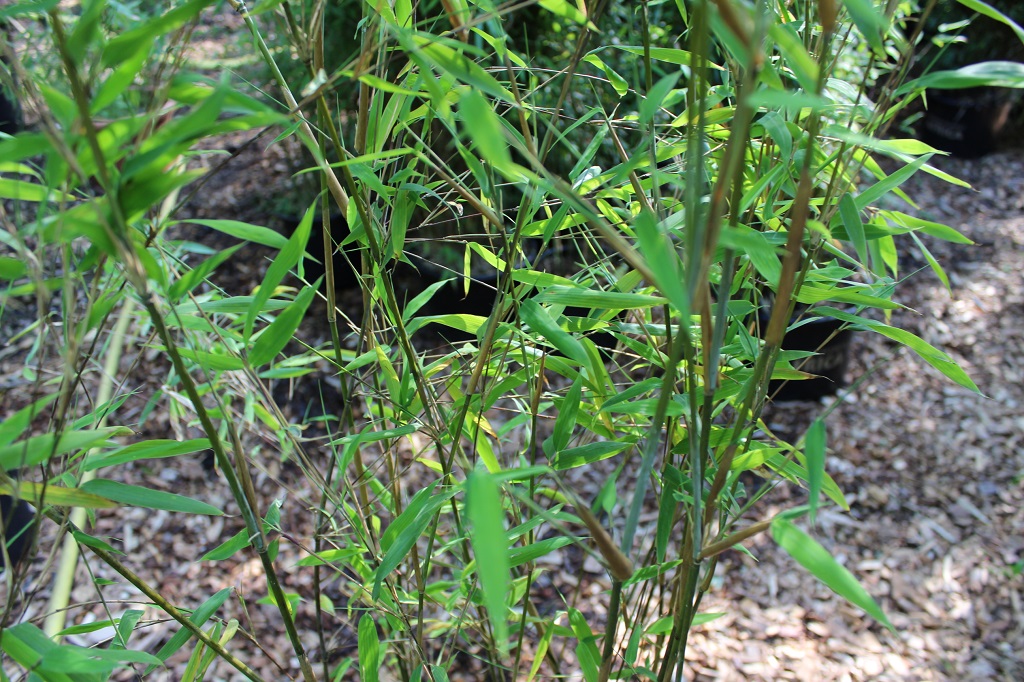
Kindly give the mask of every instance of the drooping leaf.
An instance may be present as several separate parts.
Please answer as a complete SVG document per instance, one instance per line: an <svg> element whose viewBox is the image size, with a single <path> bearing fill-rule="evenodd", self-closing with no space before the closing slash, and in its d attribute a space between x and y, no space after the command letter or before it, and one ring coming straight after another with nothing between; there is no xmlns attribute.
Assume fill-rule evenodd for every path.
<svg viewBox="0 0 1024 682"><path fill-rule="evenodd" d="M894 631L892 624L873 598L867 593L850 571L843 566L819 543L781 514L771 521L771 531L776 543L820 581L846 600L862 609L890 630Z"/></svg>
<svg viewBox="0 0 1024 682"><path fill-rule="evenodd" d="M484 159L501 172L509 173L513 172L513 164L504 133L504 127L490 104L478 91L470 89L461 96L460 108L466 132L472 131L468 141L475 145Z"/></svg>
<svg viewBox="0 0 1024 682"><path fill-rule="evenodd" d="M577 641L575 649L585 682L596 682L599 678L599 667L602 660L596 643L596 639L583 613L575 608L570 608L569 613L570 624Z"/></svg>
<svg viewBox="0 0 1024 682"><path fill-rule="evenodd" d="M358 628L358 651L359 657L360 679L369 682L377 682L379 678L380 658L380 641L375 623L370 613L364 613L360 618Z"/></svg>
<svg viewBox="0 0 1024 682"><path fill-rule="evenodd" d="M455 494L456 490L452 489L435 495L425 496L417 500L417 504L406 508L392 524L398 524L398 531L389 535L388 546L375 573L372 598L377 600L384 579L405 559L412 547L426 530L438 509Z"/></svg>
<svg viewBox="0 0 1024 682"><path fill-rule="evenodd" d="M946 353L936 348L919 337L908 331L887 325L879 321L861 318L846 312L823 306L818 312L823 315L828 315L883 335L908 347L923 359L957 384L977 393L982 393L966 372Z"/></svg>
<svg viewBox="0 0 1024 682"><path fill-rule="evenodd" d="M805 440L805 456L807 463L808 480L809 512L810 523L814 524L825 472L826 446L827 431L824 421L819 417L812 423L807 432Z"/></svg>
<svg viewBox="0 0 1024 682"><path fill-rule="evenodd" d="M474 471L468 477L466 483L466 501L469 529L483 600L489 614L497 646L502 655L507 655L509 633L506 604L511 580L508 543L504 525L504 515L501 499L501 489L489 473Z"/></svg>

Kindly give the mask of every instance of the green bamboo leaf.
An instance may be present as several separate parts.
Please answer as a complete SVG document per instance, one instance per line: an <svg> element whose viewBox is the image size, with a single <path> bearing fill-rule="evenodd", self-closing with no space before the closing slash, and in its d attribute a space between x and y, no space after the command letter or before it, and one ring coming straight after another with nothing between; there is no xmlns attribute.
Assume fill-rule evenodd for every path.
<svg viewBox="0 0 1024 682"><path fill-rule="evenodd" d="M105 454L92 455L86 459L84 470L89 471L139 460L165 458L204 451L210 448L210 442L206 437L184 441L180 441L168 439L159 439L144 441L132 444Z"/></svg>
<svg viewBox="0 0 1024 682"><path fill-rule="evenodd" d="M6 4L0 7L0 20L5 20L12 17L23 16L31 16L34 20L38 14L44 14L50 10L55 8L60 4L60 0L29 0L29 1Z"/></svg>
<svg viewBox="0 0 1024 682"><path fill-rule="evenodd" d="M244 336L247 340L251 335L256 317L263 312L263 304L268 301L281 281L288 272L299 260L306 247L312 227L313 218L318 202L313 202L307 210L292 236L285 245L270 265L248 311L245 321L244 330Z"/></svg>
<svg viewBox="0 0 1024 682"><path fill-rule="evenodd" d="M571 439L577 420L582 394L582 377L577 376L570 387L560 405L551 436L543 442L544 453L551 459L560 451L566 448Z"/></svg>
<svg viewBox="0 0 1024 682"><path fill-rule="evenodd" d="M188 620L197 626L202 627L214 614L226 600L231 593L233 588L228 587L220 590L200 605L192 614ZM161 647L156 656L161 662L165 662L188 642L194 636L191 631L182 626L168 642ZM152 665L145 671L144 675L148 675L156 666Z"/></svg>
<svg viewBox="0 0 1024 682"><path fill-rule="evenodd" d="M341 437L330 441L329 445L349 445L376 442L382 440L398 438L409 435L417 431L421 427L416 422L395 427L383 429L368 428L356 434ZM356 368L350 365L345 371L350 371Z"/></svg>
<svg viewBox="0 0 1024 682"><path fill-rule="evenodd" d="M635 225L640 253L646 261L655 278L655 284L660 291L684 318L689 316L689 300L685 290L681 273L679 259L672 242L660 229L654 216L644 209L636 218Z"/></svg>
<svg viewBox="0 0 1024 682"><path fill-rule="evenodd" d="M46 407L58 397L57 392L45 396L24 407L0 422L0 446L6 446L25 433L33 419L43 414Z"/></svg>
<svg viewBox="0 0 1024 682"><path fill-rule="evenodd" d="M435 481L428 486L417 491L408 503L400 516L390 524L381 537L380 544L382 550L387 553L394 544L396 538L404 532L426 509L432 498L433 492L440 481ZM436 505L433 510L437 509Z"/></svg>
<svg viewBox="0 0 1024 682"><path fill-rule="evenodd" d="M468 477L466 483L466 501L470 538L476 562L476 567L485 606L489 614L497 646L503 656L508 654L508 637L507 600L511 579L507 536L504 526L504 515L501 499L501 489L490 474L475 470Z"/></svg>
<svg viewBox="0 0 1024 682"><path fill-rule="evenodd" d="M959 385L977 393L982 393L966 372L947 354L908 331L893 327L878 321L861 318L842 311L827 307L819 308L819 314L830 316L878 333L908 347L936 369Z"/></svg>
<svg viewBox="0 0 1024 682"><path fill-rule="evenodd" d="M763 233L743 225L725 226L722 230L720 238L720 245L745 253L754 267L770 285L777 286L781 276L782 266L780 257L783 253L782 249L769 241Z"/></svg>
<svg viewBox="0 0 1024 682"><path fill-rule="evenodd" d="M59 651L59 646L40 629L31 623L20 623L5 629L4 636L0 641L0 647L11 659L27 670L35 671L36 679L44 679L48 682L78 682L64 672L57 670L40 671L47 657ZM40 673L45 674L46 678L40 677Z"/></svg>
<svg viewBox="0 0 1024 682"><path fill-rule="evenodd" d="M186 293L191 291L199 284L204 281L208 275L222 263L232 256L244 244L238 244L215 254L181 276L168 290L168 298L174 302Z"/></svg>
<svg viewBox="0 0 1024 682"><path fill-rule="evenodd" d="M80 489L64 487L30 481L19 481L13 486L0 483L0 493L31 501L33 505L40 508L46 505L66 507L81 507L87 509L110 508L118 507L116 503L103 497L85 492Z"/></svg>
<svg viewBox="0 0 1024 682"><path fill-rule="evenodd" d="M596 643L596 639L584 615L577 608L570 608L569 613L570 624L577 641L575 650L586 682L596 682L599 678L599 667L602 660Z"/></svg>
<svg viewBox="0 0 1024 682"><path fill-rule="evenodd" d="M452 489L423 499L423 503L411 508L407 507L398 518L393 521L391 525L398 524L398 531L390 535L388 541L389 546L375 572L372 600L378 598L383 581L406 557L414 544L426 530L438 509L455 494L456 490Z"/></svg>
<svg viewBox="0 0 1024 682"><path fill-rule="evenodd" d="M588 464L609 458L629 448L632 444L628 442L604 441L597 441L573 448L562 450L556 453L550 465L557 470L563 470Z"/></svg>
<svg viewBox="0 0 1024 682"><path fill-rule="evenodd" d="M763 450L757 453L757 458L764 458L763 465L770 470L799 486L807 488L809 476L806 468L799 463L793 461L792 457L782 455L779 450L773 448ZM826 473L822 476L821 491L841 508L848 511L850 507L842 491L831 476ZM792 378L784 374L782 378ZM756 462L750 462L751 466Z"/></svg>
<svg viewBox="0 0 1024 682"><path fill-rule="evenodd" d="M871 0L842 0L859 31L878 56L885 56L885 47L884 40L888 30L888 21L885 16Z"/></svg>
<svg viewBox="0 0 1024 682"><path fill-rule="evenodd" d="M533 299L537 302L598 309L619 310L630 310L664 305L667 301L664 297L635 293L629 293L599 290L575 286L555 285L545 289Z"/></svg>
<svg viewBox="0 0 1024 682"><path fill-rule="evenodd" d="M116 625L118 636L114 638L110 645L110 649L124 649L126 646L137 624L145 613L143 610L135 609L129 609L117 620Z"/></svg>
<svg viewBox="0 0 1024 682"><path fill-rule="evenodd" d="M825 473L826 449L827 434L825 422L820 418L816 418L808 429L805 439L805 456L807 464L808 491L809 501L809 513L810 523L814 524Z"/></svg>
<svg viewBox="0 0 1024 682"><path fill-rule="evenodd" d="M0 178L0 199L7 199L38 203L48 201L58 202L65 201L73 201L73 198L39 184L32 182L8 178Z"/></svg>
<svg viewBox="0 0 1024 682"><path fill-rule="evenodd" d="M502 173L514 173L514 168L504 131L504 127L490 104L478 91L471 89L462 94L460 101L461 118L464 125L463 134L467 137L466 142L474 144L484 159Z"/></svg>
<svg viewBox="0 0 1024 682"><path fill-rule="evenodd" d="M792 159L793 138L792 134L785 120L779 112L775 111L770 111L756 121L756 125L763 126L765 130L778 147L782 159ZM780 165L779 168L785 168L785 166Z"/></svg>
<svg viewBox="0 0 1024 682"><path fill-rule="evenodd" d="M149 57L148 49L140 49L119 64L110 74L97 89L96 93L90 105L90 112L95 115L114 102L129 86L133 84L141 69Z"/></svg>
<svg viewBox="0 0 1024 682"><path fill-rule="evenodd" d="M898 188L914 174L930 159L932 155L925 155L904 166L863 191L855 199L855 204L858 211L862 211L869 207L891 191Z"/></svg>
<svg viewBox="0 0 1024 682"><path fill-rule="evenodd" d="M283 248L288 243L288 238L275 231L268 228L232 220L209 220L192 219L175 224L186 223L200 225L243 240L277 249Z"/></svg>
<svg viewBox="0 0 1024 682"><path fill-rule="evenodd" d="M234 355L228 355L208 351L185 348L179 348L178 352L181 357L191 361L205 370L214 372L221 371L235 371L244 369L245 363L241 357Z"/></svg>
<svg viewBox="0 0 1024 682"><path fill-rule="evenodd" d="M675 518L675 513L679 503L676 498L676 494L682 489L683 481L680 470L676 467L670 465L666 465L662 483L662 491L659 497L659 510L656 528L655 544L656 552L656 559L659 563L664 562Z"/></svg>
<svg viewBox="0 0 1024 682"><path fill-rule="evenodd" d="M817 84L820 70L817 62L810 54L793 27L785 24L772 24L769 29L769 34L788 64L804 92L813 93L817 92Z"/></svg>
<svg viewBox="0 0 1024 682"><path fill-rule="evenodd" d="M858 258L861 263L865 263L868 255L864 227L859 211L851 194L844 194L840 201L839 208L840 217L852 244L853 244Z"/></svg>
<svg viewBox="0 0 1024 682"><path fill-rule="evenodd" d="M591 53L584 57L582 61L591 64L599 69L604 73L613 89L620 98L625 96L629 90L629 83L619 74L614 69L608 65L595 54Z"/></svg>
<svg viewBox="0 0 1024 682"><path fill-rule="evenodd" d="M556 536L548 539L535 542L525 546L512 548L509 552L509 565L511 569L526 563L531 562L560 548L576 542L577 538L562 536Z"/></svg>
<svg viewBox="0 0 1024 682"><path fill-rule="evenodd" d="M245 312L252 306L253 296L238 296L201 302L197 305L191 301L183 302L175 307L179 314L184 315L194 314L198 310L213 314L232 314L236 315ZM292 302L280 299L272 299L263 305L264 311L271 312L287 308Z"/></svg>
<svg viewBox="0 0 1024 682"><path fill-rule="evenodd" d="M1024 87L1024 64L1004 61L979 62L954 70L935 71L905 83L897 90L898 96L926 89L962 89L988 86L1020 89Z"/></svg>
<svg viewBox="0 0 1024 682"><path fill-rule="evenodd" d="M988 3L978 0L957 0L960 4L989 18L1006 25L1011 28L1018 38L1024 43L1024 29L1008 16Z"/></svg>
<svg viewBox="0 0 1024 682"><path fill-rule="evenodd" d="M213 561L220 561L229 558L245 548L250 544L247 536L247 532L243 530L238 532L233 536L199 558L198 562Z"/></svg>
<svg viewBox="0 0 1024 682"><path fill-rule="evenodd" d="M918 230L934 237L955 243L971 245L975 243L955 229L946 225L914 216L898 211L881 211L880 213L900 225L913 230Z"/></svg>
<svg viewBox="0 0 1024 682"><path fill-rule="evenodd" d="M107 479L96 479L82 483L81 490L124 504L141 507L192 514L222 516L224 511L210 505L181 495L125 484Z"/></svg>
<svg viewBox="0 0 1024 682"><path fill-rule="evenodd" d="M644 125L649 124L661 107L663 103L672 91L682 73L681 71L676 71L658 80L640 103L639 112L639 124Z"/></svg>
<svg viewBox="0 0 1024 682"><path fill-rule="evenodd" d="M433 283L407 303L406 303L402 313L402 318L406 323L410 322L414 315L425 305L426 305L438 290L446 285L447 281L442 280Z"/></svg>
<svg viewBox="0 0 1024 682"><path fill-rule="evenodd" d="M479 315L463 314L445 314L429 316L416 317L411 320L408 326L409 335L430 324L438 324L475 335L487 322L487 318Z"/></svg>
<svg viewBox="0 0 1024 682"><path fill-rule="evenodd" d="M586 24L590 30L597 32L599 30L578 7L565 0L538 0L538 4L545 9L554 14L570 21L580 24Z"/></svg>
<svg viewBox="0 0 1024 682"><path fill-rule="evenodd" d="M460 46L458 51L449 45L437 41L436 36L416 35L412 37L417 45L415 49L429 60L440 71L449 74L464 83L490 96L512 105L516 104L515 97L484 69L465 54L469 46Z"/></svg>
<svg viewBox="0 0 1024 682"><path fill-rule="evenodd" d="M920 239L913 231L910 235L927 260L931 269L943 284L952 296L952 291L949 279L944 269L924 243Z"/></svg>
<svg viewBox="0 0 1024 682"><path fill-rule="evenodd" d="M566 357L585 366L589 364L589 358L584 348L578 339L560 328L557 322L533 298L522 302L520 309L521 318L531 327L533 331L542 335L546 340Z"/></svg>
<svg viewBox="0 0 1024 682"><path fill-rule="evenodd" d="M833 558L824 547L782 515L774 518L771 523L771 531L776 543L820 581L846 600L862 609L889 629L895 631L890 621L875 601L864 589L850 572Z"/></svg>
<svg viewBox="0 0 1024 682"><path fill-rule="evenodd" d="M380 641L375 623L370 613L364 613L360 619L358 627L358 652L360 675L360 679L369 682L378 682L380 663L379 659L380 653Z"/></svg>
<svg viewBox="0 0 1024 682"><path fill-rule="evenodd" d="M449 677L446 670L440 666L436 665L430 665L431 673L435 682L449 682Z"/></svg>
<svg viewBox="0 0 1024 682"><path fill-rule="evenodd" d="M247 531L242 530L201 557L198 561L217 561L227 559L251 544ZM268 510L263 522L263 532L268 533L279 528L280 518L280 501L274 501Z"/></svg>
<svg viewBox="0 0 1024 682"><path fill-rule="evenodd" d="M26 263L19 259L6 256L0 256L0 280L12 281L23 276L27 270Z"/></svg>
<svg viewBox="0 0 1024 682"><path fill-rule="evenodd" d="M274 359L284 348L293 337L320 285L320 279L314 284L304 287L296 297L292 305L279 314L271 324L259 334L248 355L249 362L253 368L258 368Z"/></svg>
<svg viewBox="0 0 1024 682"><path fill-rule="evenodd" d="M692 62L692 57L690 52L685 50L670 48L651 46L649 52L651 59L655 61L659 61L689 67ZM600 49L617 49L631 54L640 56L644 55L645 51L643 45L608 45ZM709 67L723 72L725 68L713 63L708 63Z"/></svg>
<svg viewBox="0 0 1024 682"><path fill-rule="evenodd" d="M193 0L161 15L140 23L137 28L124 32L109 41L103 50L102 63L105 67L111 67L133 58L138 53L148 50L157 36L170 32L180 27L193 18L209 4L209 0Z"/></svg>
<svg viewBox="0 0 1024 682"><path fill-rule="evenodd" d="M100 429L75 430L63 433L59 439L51 433L31 437L0 448L0 467L7 471L43 463L54 457L58 457L67 454L100 446L113 437L133 435L132 431L125 427L107 427Z"/></svg>

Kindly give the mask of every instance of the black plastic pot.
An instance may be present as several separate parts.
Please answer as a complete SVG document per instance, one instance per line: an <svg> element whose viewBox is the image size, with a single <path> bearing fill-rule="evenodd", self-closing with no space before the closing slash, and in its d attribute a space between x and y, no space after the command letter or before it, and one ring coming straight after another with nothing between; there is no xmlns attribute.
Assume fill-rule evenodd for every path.
<svg viewBox="0 0 1024 682"><path fill-rule="evenodd" d="M36 532L36 514L30 505L23 500L18 500L3 494L0 498L0 519L3 525L3 537L7 543L7 553L10 558L12 565L16 567L29 556ZM0 553L0 570L6 567L2 553Z"/></svg>
<svg viewBox="0 0 1024 682"><path fill-rule="evenodd" d="M0 84L0 132L10 135L16 134L20 128L19 124L18 107L14 100L10 97L4 88Z"/></svg>
<svg viewBox="0 0 1024 682"><path fill-rule="evenodd" d="M776 380L770 382L768 395L776 402L817 400L824 397L834 395L844 384L849 363L852 330L842 328L843 322L829 317L818 317L805 322L787 332L782 343L782 351L809 351L817 354L791 363L794 368L805 373L815 375L815 378L788 381Z"/></svg>
<svg viewBox="0 0 1024 682"><path fill-rule="evenodd" d="M957 90L944 90L930 89L927 93L928 108L922 120L919 133L921 140L937 148L963 158L977 158L995 150L1009 119L1013 103L1012 93L1007 89L980 87Z"/></svg>

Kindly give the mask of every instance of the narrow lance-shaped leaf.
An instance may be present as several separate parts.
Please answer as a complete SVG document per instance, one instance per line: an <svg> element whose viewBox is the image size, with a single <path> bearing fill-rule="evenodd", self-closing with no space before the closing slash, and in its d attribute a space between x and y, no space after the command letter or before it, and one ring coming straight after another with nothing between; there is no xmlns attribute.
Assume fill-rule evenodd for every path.
<svg viewBox="0 0 1024 682"><path fill-rule="evenodd" d="M358 646L360 679L369 682L376 682L379 678L380 656L380 641L374 620L369 613L364 613L360 619L358 627Z"/></svg>
<svg viewBox="0 0 1024 682"><path fill-rule="evenodd" d="M311 231L314 212L318 204L314 202L306 212L292 236L281 250L278 256L271 263L257 293L254 297L247 313L244 329L244 335L247 340L251 335L256 317L263 311L263 306L270 298L278 285L287 273L298 261L304 250Z"/></svg>
<svg viewBox="0 0 1024 682"><path fill-rule="evenodd" d="M81 490L124 504L148 508L192 514L213 515L223 515L223 511L211 505L180 495L122 483L105 479L95 479L82 484Z"/></svg>
<svg viewBox="0 0 1024 682"><path fill-rule="evenodd" d="M412 547L427 528L438 508L455 494L456 489L423 498L421 505L415 497L416 505L410 504L391 525L399 524L399 531L388 536L389 546L376 570L371 596L374 600L378 598L383 580L405 559Z"/></svg>
<svg viewBox="0 0 1024 682"><path fill-rule="evenodd" d="M774 539L787 553L828 587L851 603L861 608L874 618L891 630L895 628L875 601L864 589L850 572L831 556L825 548L787 518L780 516L772 520L771 529Z"/></svg>
<svg viewBox="0 0 1024 682"><path fill-rule="evenodd" d="M566 331L562 330L554 319L535 301L531 299L521 303L520 312L522 318L534 331L539 333L553 346L567 357L583 365L587 365L589 360L585 350L578 340Z"/></svg>
<svg viewBox="0 0 1024 682"><path fill-rule="evenodd" d="M313 284L304 288L296 297L292 305L279 314L275 320L260 334L249 353L249 361L253 367L257 368L271 361L287 344L293 337L320 285L320 279Z"/></svg>
<svg viewBox="0 0 1024 682"><path fill-rule="evenodd" d="M812 524L814 524L825 472L826 448L827 431L823 419L817 418L811 425L805 437L805 454L807 466L809 502L809 517Z"/></svg>
<svg viewBox="0 0 1024 682"><path fill-rule="evenodd" d="M977 393L982 393L977 386L969 376L949 355L908 331L890 326L878 321L861 318L839 310L827 307L821 307L818 312L823 315L827 315L876 332L908 347L916 353L923 359L956 383Z"/></svg>
<svg viewBox="0 0 1024 682"><path fill-rule="evenodd" d="M488 101L477 90L469 89L462 96L460 103L460 110L465 126L464 130L471 139L466 141L475 144L481 155L498 170L504 173L514 172L513 165L502 123Z"/></svg>
<svg viewBox="0 0 1024 682"><path fill-rule="evenodd" d="M507 599L510 581L510 574L507 537L505 531L500 488L491 475L484 472L476 471L470 474L466 482L467 511L470 527L470 537L476 561L476 567L483 595L483 600L489 614L496 642L500 652L505 656L508 651Z"/></svg>
<svg viewBox="0 0 1024 682"><path fill-rule="evenodd" d="M212 617L232 592L232 588L224 588L213 595L197 608L189 618L191 622L200 627ZM192 631L182 627L165 645L160 648L156 655L161 661L166 661L193 637ZM157 666L150 666L144 674L148 674Z"/></svg>

